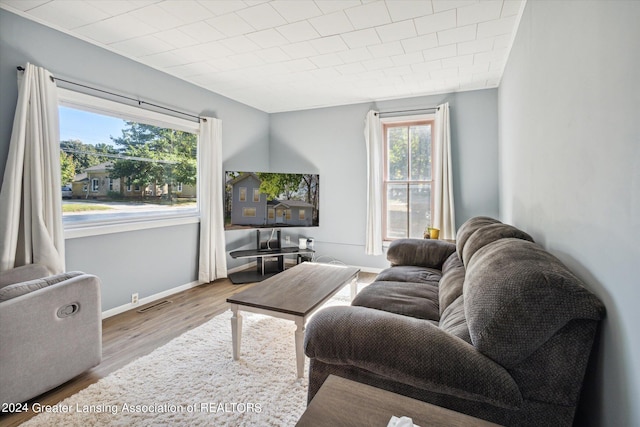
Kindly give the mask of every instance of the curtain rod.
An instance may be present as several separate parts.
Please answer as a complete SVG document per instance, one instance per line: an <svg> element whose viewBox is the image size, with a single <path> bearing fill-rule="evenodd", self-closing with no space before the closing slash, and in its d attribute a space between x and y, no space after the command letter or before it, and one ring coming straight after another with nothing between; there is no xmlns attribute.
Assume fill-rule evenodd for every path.
<svg viewBox="0 0 640 427"><path fill-rule="evenodd" d="M400 113L423 112L426 111L435 111L439 110L440 107L428 107L424 108L406 110L386 111L377 112L374 114L379 115L393 114Z"/></svg>
<svg viewBox="0 0 640 427"><path fill-rule="evenodd" d="M152 103L144 101L127 96L111 92L93 87L75 82L63 79L57 77L51 76L52 82L59 81L89 89L125 99L136 102L140 105L144 104L176 113L191 117L200 120L206 121L206 119L196 115L194 115L170 108ZM18 71L25 71L25 67L19 66L17 68Z"/></svg>

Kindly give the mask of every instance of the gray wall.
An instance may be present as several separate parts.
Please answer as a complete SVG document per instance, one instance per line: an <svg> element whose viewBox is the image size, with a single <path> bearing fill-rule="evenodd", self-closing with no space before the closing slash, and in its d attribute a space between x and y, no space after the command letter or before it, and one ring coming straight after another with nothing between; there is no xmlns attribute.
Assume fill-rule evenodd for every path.
<svg viewBox="0 0 640 427"><path fill-rule="evenodd" d="M3 177L17 97L16 66L29 62L46 68L55 76L84 83L188 112L216 117L223 121L223 142L224 164L226 169L248 169L265 170L268 166L269 153L268 138L269 118L268 114L228 99L103 49L0 9L0 175ZM103 281L103 311L129 302L133 291L143 298L197 280L198 224L187 225L66 240L66 268L81 270L97 274ZM240 232L230 235L231 244L244 237Z"/></svg>
<svg viewBox="0 0 640 427"><path fill-rule="evenodd" d="M556 1L552 2L528 1L499 91L500 214L502 219L531 233L535 239L567 264L606 303L607 315L589 373L576 425L623 426L640 426L640 334L636 328L640 323L640 287L638 281L640 274L640 134L637 127L640 116L640 25L640 3L631 1L605 2Z"/></svg>
<svg viewBox="0 0 640 427"><path fill-rule="evenodd" d="M319 228L299 229L299 235L315 237L318 255L328 256L349 264L374 268L388 267L385 256L372 257L364 254L366 205L366 155L364 139L364 119L369 109L387 111L429 107L448 101L451 109L451 131L454 178L454 194L457 226L474 215L498 216L498 140L497 89L492 89L381 102L374 104L363 104L272 114L270 141L271 170L278 172L288 171L320 174L320 224Z"/></svg>

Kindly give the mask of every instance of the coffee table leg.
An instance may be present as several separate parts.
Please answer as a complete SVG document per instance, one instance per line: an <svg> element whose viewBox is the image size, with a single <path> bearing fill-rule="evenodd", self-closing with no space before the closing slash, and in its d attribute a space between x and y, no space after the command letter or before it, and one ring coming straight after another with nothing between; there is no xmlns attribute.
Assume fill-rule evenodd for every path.
<svg viewBox="0 0 640 427"><path fill-rule="evenodd" d="M302 378L304 375L304 366L305 358L303 346L304 341L305 321L304 317L295 317L295 323L297 327L295 333L296 360L297 368L297 374L298 378Z"/></svg>
<svg viewBox="0 0 640 427"><path fill-rule="evenodd" d="M233 349L233 360L238 360L239 359L241 343L242 319L242 316L239 314L238 305L234 304L231 304L232 315L231 320L232 341Z"/></svg>

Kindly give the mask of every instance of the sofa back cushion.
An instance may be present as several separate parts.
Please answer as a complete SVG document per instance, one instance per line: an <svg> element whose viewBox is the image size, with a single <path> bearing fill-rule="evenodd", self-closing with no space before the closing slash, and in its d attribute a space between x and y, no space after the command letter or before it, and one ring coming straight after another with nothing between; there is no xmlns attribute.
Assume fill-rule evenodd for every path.
<svg viewBox="0 0 640 427"><path fill-rule="evenodd" d="M442 277L439 283L439 291L438 295L439 299L440 314L442 315L449 305L462 295L465 274L465 270L463 265L456 253L453 253L445 262L442 269Z"/></svg>
<svg viewBox="0 0 640 427"><path fill-rule="evenodd" d="M417 266L437 269L441 271L444 261L456 250L456 246L452 243L440 240L428 239L397 239L392 242L389 247L387 253L387 258L392 266Z"/></svg>
<svg viewBox="0 0 640 427"><path fill-rule="evenodd" d="M474 233L480 228L487 225L493 224L497 224L502 223L498 220L489 217L479 216L478 217L474 217L466 221L458 230L456 234L456 240L457 252L459 257L462 262L463 260L464 249L467 241L471 236Z"/></svg>
<svg viewBox="0 0 640 427"><path fill-rule="evenodd" d="M473 345L481 352L507 368L513 367L529 356L569 322L575 319L585 319L600 320L604 313L604 307L596 297L582 286L582 282L556 258L534 243L522 239L504 238L481 247L469 261L463 289L465 315Z"/></svg>
<svg viewBox="0 0 640 427"><path fill-rule="evenodd" d="M464 265L468 265L471 258L478 250L488 244L503 238L516 238L533 242L533 238L528 234L510 225L499 223L495 223L482 226L469 236L464 247L464 251L462 259Z"/></svg>

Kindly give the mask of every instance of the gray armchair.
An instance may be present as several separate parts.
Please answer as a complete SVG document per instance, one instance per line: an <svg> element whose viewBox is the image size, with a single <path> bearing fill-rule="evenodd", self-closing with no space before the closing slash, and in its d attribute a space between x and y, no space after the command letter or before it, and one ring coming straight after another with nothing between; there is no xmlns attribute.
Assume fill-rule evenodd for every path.
<svg viewBox="0 0 640 427"><path fill-rule="evenodd" d="M43 265L32 264L0 273L0 403L19 403L39 395L69 380L90 368L100 363L102 355L102 333L100 291L100 280L95 276L79 272L69 272L52 276Z"/></svg>

